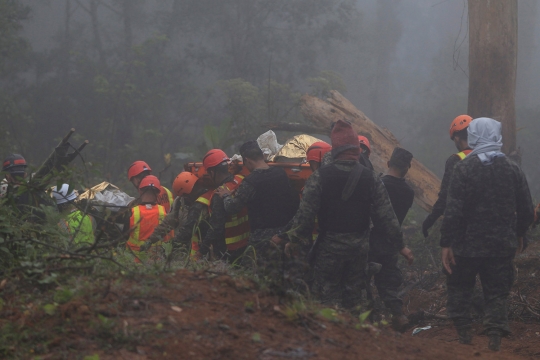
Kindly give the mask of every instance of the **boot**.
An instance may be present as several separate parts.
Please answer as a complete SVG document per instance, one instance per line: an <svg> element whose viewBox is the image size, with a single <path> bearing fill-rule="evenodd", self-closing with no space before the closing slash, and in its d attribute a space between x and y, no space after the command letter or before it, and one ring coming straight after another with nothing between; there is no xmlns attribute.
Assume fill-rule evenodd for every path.
<svg viewBox="0 0 540 360"><path fill-rule="evenodd" d="M409 322L408 317L402 314L400 315L393 315L392 318L392 327L395 331L403 333L406 329Z"/></svg>
<svg viewBox="0 0 540 360"><path fill-rule="evenodd" d="M461 344L465 344L470 345L472 342L472 330L470 326L466 326L464 327L457 327L457 330L459 338L459 343Z"/></svg>
<svg viewBox="0 0 540 360"><path fill-rule="evenodd" d="M488 335L489 341L488 348L493 351L500 351L501 339L501 334L498 332L489 332Z"/></svg>

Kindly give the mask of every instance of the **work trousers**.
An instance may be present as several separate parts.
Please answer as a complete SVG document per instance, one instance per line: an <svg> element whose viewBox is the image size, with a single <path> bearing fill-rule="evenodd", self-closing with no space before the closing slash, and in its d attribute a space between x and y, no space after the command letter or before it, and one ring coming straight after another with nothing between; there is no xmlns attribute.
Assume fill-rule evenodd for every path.
<svg viewBox="0 0 540 360"><path fill-rule="evenodd" d="M453 321L456 327L467 327L471 325L472 321L470 313L473 294L477 274L479 275L482 287L485 303L483 324L485 334L493 331L500 332L501 335L507 335L511 332L508 325L507 308L507 300L514 278L513 255L506 257L497 257L487 258L455 256L456 265L452 265L452 274L447 276L447 289L448 293L447 308L448 315Z"/></svg>
<svg viewBox="0 0 540 360"><path fill-rule="evenodd" d="M374 275L374 282L378 292L379 296L384 303L386 307L390 309L392 315L399 316L403 314L402 309L403 301L398 295L400 286L402 285L403 279L402 273L398 266L398 253L390 254L376 254L370 253L369 261L381 264L382 266L380 272Z"/></svg>
<svg viewBox="0 0 540 360"><path fill-rule="evenodd" d="M369 245L367 238L362 244L346 249L334 247L331 241L328 241L321 235L318 240L320 243L317 247L314 261L313 284L313 293L317 296L321 303L328 305L339 305L345 308L352 308L360 305L362 298L362 289L365 288L367 260Z"/></svg>

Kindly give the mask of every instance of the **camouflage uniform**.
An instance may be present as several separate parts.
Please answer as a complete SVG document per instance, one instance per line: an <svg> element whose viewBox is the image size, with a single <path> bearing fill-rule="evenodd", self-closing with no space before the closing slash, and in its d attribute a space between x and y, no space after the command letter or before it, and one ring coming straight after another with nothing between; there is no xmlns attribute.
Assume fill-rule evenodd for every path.
<svg viewBox="0 0 540 360"><path fill-rule="evenodd" d="M450 183L445 214L441 230L441 247L451 247L455 255L456 265L452 267L452 274L447 277L448 297L447 311L457 328L469 327L471 323L470 311L471 301L476 275L480 275L485 301L484 326L487 332L496 331L503 335L509 334L507 314L507 299L513 280L513 268L512 261L518 244L516 238L524 236L534 217L534 208L526 179L519 166L506 157L496 157L492 165L484 166L477 156L469 156L455 166L453 176Z"/></svg>
<svg viewBox="0 0 540 360"><path fill-rule="evenodd" d="M320 234L315 247L313 292L317 295L322 303L331 305L338 304L348 308L358 305L361 298L361 290L365 285L367 259L369 248L369 228L362 233L341 233L325 231ZM402 235L400 227L384 186L380 179L371 171L365 168L357 186L370 185L369 198L366 204L358 203L359 207L366 206L370 209L368 215L377 226L385 230L387 238L392 239L397 242L402 242ZM322 178L320 172L324 167L313 173L306 183L299 209L293 221L292 230L287 232L290 242L309 245L315 217L320 212L323 194ZM331 163L340 170L349 172L355 167L356 161L337 160ZM321 215L318 222L321 226Z"/></svg>
<svg viewBox="0 0 540 360"><path fill-rule="evenodd" d="M172 204L171 211L167 214L163 220L154 230L148 241L152 243L156 243L163 239L169 232L176 229L183 224L186 220L188 212L188 207L186 206L182 197L177 197Z"/></svg>

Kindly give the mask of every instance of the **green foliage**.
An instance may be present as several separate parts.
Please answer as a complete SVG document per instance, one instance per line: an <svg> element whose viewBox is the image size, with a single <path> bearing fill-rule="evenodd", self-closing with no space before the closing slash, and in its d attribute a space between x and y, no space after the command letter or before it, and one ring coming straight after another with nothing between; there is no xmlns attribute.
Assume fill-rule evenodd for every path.
<svg viewBox="0 0 540 360"><path fill-rule="evenodd" d="M320 97L324 97L328 96L330 90L336 90L343 94L346 92L347 88L344 81L341 76L341 75L333 71L328 70L319 72L318 77L311 77L306 80L312 88L312 94Z"/></svg>
<svg viewBox="0 0 540 360"><path fill-rule="evenodd" d="M333 322L337 322L341 321L341 320L336 310L331 308L325 308L318 311L318 315L328 320Z"/></svg>
<svg viewBox="0 0 540 360"><path fill-rule="evenodd" d="M56 303L62 304L66 303L72 299L74 295L73 291L70 289L66 288L62 288L58 290L55 293L53 298Z"/></svg>

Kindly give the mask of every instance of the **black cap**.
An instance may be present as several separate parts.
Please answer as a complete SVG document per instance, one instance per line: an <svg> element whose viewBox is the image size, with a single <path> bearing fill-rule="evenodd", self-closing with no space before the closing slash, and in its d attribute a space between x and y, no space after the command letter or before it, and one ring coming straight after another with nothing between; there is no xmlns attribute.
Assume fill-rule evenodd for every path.
<svg viewBox="0 0 540 360"><path fill-rule="evenodd" d="M413 158L413 157L412 153L402 148L398 147L396 147L393 152L390 159L390 166L392 166L396 167L400 169L407 169L411 166L411 162Z"/></svg>
<svg viewBox="0 0 540 360"><path fill-rule="evenodd" d="M27 165L26 161L22 155L18 154L11 154L4 160L3 164L2 171L7 172L14 174L24 174L26 171Z"/></svg>

